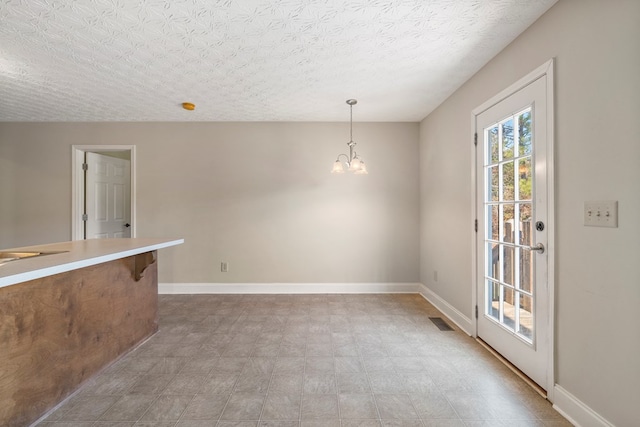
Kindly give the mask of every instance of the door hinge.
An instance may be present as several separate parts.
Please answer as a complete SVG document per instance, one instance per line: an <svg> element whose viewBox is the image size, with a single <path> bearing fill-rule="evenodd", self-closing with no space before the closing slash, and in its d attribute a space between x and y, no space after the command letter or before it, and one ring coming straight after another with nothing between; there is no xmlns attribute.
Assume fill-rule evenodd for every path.
<svg viewBox="0 0 640 427"><path fill-rule="evenodd" d="M474 227L476 233L478 230L478 221L476 218L474 222Z"/></svg>
<svg viewBox="0 0 640 427"><path fill-rule="evenodd" d="M88 221L88 215L86 214L82 214L82 221Z"/></svg>
<svg viewBox="0 0 640 427"><path fill-rule="evenodd" d="M87 163L83 163L82 165L82 169L85 171L89 170L88 169L88 165Z"/></svg>
<svg viewBox="0 0 640 427"><path fill-rule="evenodd" d="M474 145L477 146L478 140L478 135L476 132L474 135Z"/></svg>
<svg viewBox="0 0 640 427"><path fill-rule="evenodd" d="M476 304L475 309L475 318L478 319L478 307Z"/></svg>

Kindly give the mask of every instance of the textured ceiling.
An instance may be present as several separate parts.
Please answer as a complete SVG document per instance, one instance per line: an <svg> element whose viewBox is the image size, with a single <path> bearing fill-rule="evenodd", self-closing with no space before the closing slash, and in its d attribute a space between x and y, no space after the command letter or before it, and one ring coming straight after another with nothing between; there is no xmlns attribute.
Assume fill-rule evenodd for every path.
<svg viewBox="0 0 640 427"><path fill-rule="evenodd" d="M107 0L1 0L0 5L0 121L348 121L347 98L359 99L353 115L356 121L420 121L550 7L556 0ZM188 113L179 106L184 100L197 104L196 110Z"/></svg>

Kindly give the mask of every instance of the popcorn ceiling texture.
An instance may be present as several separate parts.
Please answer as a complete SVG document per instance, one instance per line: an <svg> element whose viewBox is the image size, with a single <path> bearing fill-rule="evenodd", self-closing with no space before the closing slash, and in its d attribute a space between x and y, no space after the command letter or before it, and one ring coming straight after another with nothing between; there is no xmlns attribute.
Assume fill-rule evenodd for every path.
<svg viewBox="0 0 640 427"><path fill-rule="evenodd" d="M353 114L356 121L420 121L550 7L557 0L271 0L3 0L0 5L0 121L348 121L347 98L356 98L360 101ZM194 112L183 111L179 104L187 100L198 105Z"/></svg>

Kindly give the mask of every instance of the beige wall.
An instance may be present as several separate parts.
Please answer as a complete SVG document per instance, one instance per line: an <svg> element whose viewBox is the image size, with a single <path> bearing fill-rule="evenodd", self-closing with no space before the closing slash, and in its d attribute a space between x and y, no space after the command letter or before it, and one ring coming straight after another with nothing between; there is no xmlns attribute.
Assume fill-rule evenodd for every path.
<svg viewBox="0 0 640 427"><path fill-rule="evenodd" d="M636 267L640 258L640 190L640 125L640 1L561 0L421 123L421 282L471 319L472 276L471 269L471 185L470 113L474 108L551 58L555 56L556 250L556 379L558 384L616 426L637 426L640 376L640 333L638 329L638 308L640 304L640 281ZM583 202L589 200L619 200L619 229L583 227ZM438 270L438 283L433 280L433 270Z"/></svg>
<svg viewBox="0 0 640 427"><path fill-rule="evenodd" d="M69 240L71 211L71 145L112 144L137 145L137 232L140 237L180 237L186 240L184 245L160 252L160 281L179 283L210 282L230 283L235 282L417 282L419 269L418 231L419 226L418 153L418 123L354 123L354 137L370 171L367 176L329 174L337 154L347 151L349 123L0 123L0 248ZM230 272L221 274L219 263L229 261Z"/></svg>

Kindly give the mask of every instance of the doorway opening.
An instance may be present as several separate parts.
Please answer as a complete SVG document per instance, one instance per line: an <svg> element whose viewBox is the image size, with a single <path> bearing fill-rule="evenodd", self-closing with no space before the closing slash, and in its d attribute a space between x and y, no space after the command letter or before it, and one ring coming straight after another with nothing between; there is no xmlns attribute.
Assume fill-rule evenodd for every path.
<svg viewBox="0 0 640 427"><path fill-rule="evenodd" d="M473 234L474 288L472 300L475 313L475 337L479 338L547 392L547 398L552 401L554 379L554 255L553 114L553 59L472 111L473 151L473 182L472 207L475 218L475 229Z"/></svg>
<svg viewBox="0 0 640 427"><path fill-rule="evenodd" d="M134 145L72 145L72 204L71 227L72 233L71 240L83 240L87 238L124 237L136 237L136 151ZM106 161L96 167L116 170L116 174L124 180L113 185L113 195L107 189L107 183L88 181L88 161L99 162L101 158ZM122 231L97 230L87 223L96 219L96 214L90 210L95 208L110 213L109 219L115 219ZM98 221L99 227L106 226L113 227L114 221L108 222ZM104 189L105 193L100 193L100 189ZM116 202L115 206L109 205Z"/></svg>

